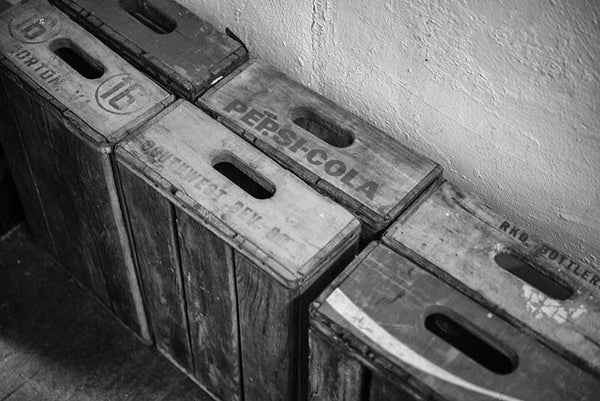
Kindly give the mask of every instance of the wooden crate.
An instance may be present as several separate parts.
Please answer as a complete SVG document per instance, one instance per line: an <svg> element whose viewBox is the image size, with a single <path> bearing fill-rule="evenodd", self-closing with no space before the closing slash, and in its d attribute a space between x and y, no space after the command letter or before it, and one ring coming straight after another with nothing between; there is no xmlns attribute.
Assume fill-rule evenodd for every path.
<svg viewBox="0 0 600 401"><path fill-rule="evenodd" d="M1 137L33 234L80 282L90 289L145 341L150 339L139 287L113 174L111 155L114 143L172 101L172 96L150 81L59 11L42 0L32 0L3 14L0 18L0 61L2 120L10 128L2 132Z"/></svg>
<svg viewBox="0 0 600 401"><path fill-rule="evenodd" d="M117 155L120 176L138 258L144 291L158 347L219 400L293 400L296 396L300 371L306 368L308 303L314 293L321 290L356 252L360 224L352 215L328 199L320 196L300 180L187 101L179 101L145 126L138 135L118 146ZM243 173L234 175L233 166Z"/></svg>
<svg viewBox="0 0 600 401"><path fill-rule="evenodd" d="M23 220L22 208L17 195L15 184L12 178L2 147L0 145L0 233L0 237L16 225ZM8 127L6 119L11 120L5 116L8 110L5 106L4 98L0 97L0 103L3 107L0 107L0 132L7 132L12 129L12 125ZM12 3L5 0L0 0L0 13L12 6ZM0 89L2 84L0 76ZM0 60L3 58L0 54Z"/></svg>
<svg viewBox="0 0 600 401"><path fill-rule="evenodd" d="M441 166L404 146L384 133L307 88L293 81L270 66L256 61L247 64L209 90L198 101L199 106L210 112L231 129L258 147L315 188L343 205L362 220L364 238L369 238L386 227L423 191L441 175Z"/></svg>
<svg viewBox="0 0 600 401"><path fill-rule="evenodd" d="M394 249L406 255L428 270L495 311L576 363L600 373L600 291L600 271L577 261L539 240L536 236L493 212L479 201L447 182L437 189L431 197L412 207L390 229L384 236L384 242Z"/></svg>
<svg viewBox="0 0 600 401"><path fill-rule="evenodd" d="M508 323L490 310L483 307L407 259L381 244L370 244L318 299L310 308L310 401L442 400L446 401L521 400L596 400L600 385L598 378L581 369Z"/></svg>
<svg viewBox="0 0 600 401"><path fill-rule="evenodd" d="M178 96L193 101L214 83L231 72L249 58L246 49L238 42L225 35L173 0L50 0L61 9L134 65L152 77Z"/></svg>

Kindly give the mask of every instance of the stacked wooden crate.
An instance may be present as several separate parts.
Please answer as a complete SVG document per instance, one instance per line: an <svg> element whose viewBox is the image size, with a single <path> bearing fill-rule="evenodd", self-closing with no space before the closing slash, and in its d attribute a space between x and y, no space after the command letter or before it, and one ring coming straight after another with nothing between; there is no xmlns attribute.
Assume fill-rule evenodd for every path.
<svg viewBox="0 0 600 401"><path fill-rule="evenodd" d="M62 13L34 0L4 16L7 37L3 43L3 96L16 108L2 117L19 132L2 138L14 151L14 166L33 231L60 256L67 250L114 259L114 254L127 254L132 262L109 267L92 258L88 270L103 278L125 273L128 285L118 290L135 298L137 321L121 313L112 293L107 296L115 312L215 398L252 400L525 399L591 399L598 386L597 304L592 294L600 276L516 227L441 179L442 167L259 60L248 61L245 47L172 1L53 0L61 9L172 94L184 98L165 108L172 98L131 72L105 73L114 55L72 25ZM60 61L62 48L79 54L101 76L83 80ZM33 68L23 49L55 73ZM60 125L64 135L31 128ZM25 114L41 111L44 119L29 121ZM118 222L114 232L102 228L107 220ZM99 188L97 171L110 188ZM120 246L110 251L101 247L106 242ZM99 210L104 219L90 225ZM89 230L95 241L81 241ZM120 113L114 105L136 110ZM54 76L73 76L69 83ZM146 107L133 107L143 97ZM93 172L83 167L97 162ZM147 330L138 328L148 318Z"/></svg>
<svg viewBox="0 0 600 401"><path fill-rule="evenodd" d="M89 288L143 339L150 340L143 304L113 174L112 147L133 129L172 102L172 96L132 67L59 11L42 0L33 0L4 12L0 19L0 47L2 54L0 69L3 118L10 129L2 133L2 141L24 205L28 222L35 237L81 282Z"/></svg>
<svg viewBox="0 0 600 401"><path fill-rule="evenodd" d="M419 264L381 244L371 244L316 301L311 310L311 380L310 399L331 401L352 400L388 401L395 400L595 400L600 384L597 376L566 359L505 320L498 313L480 304L428 272Z"/></svg>

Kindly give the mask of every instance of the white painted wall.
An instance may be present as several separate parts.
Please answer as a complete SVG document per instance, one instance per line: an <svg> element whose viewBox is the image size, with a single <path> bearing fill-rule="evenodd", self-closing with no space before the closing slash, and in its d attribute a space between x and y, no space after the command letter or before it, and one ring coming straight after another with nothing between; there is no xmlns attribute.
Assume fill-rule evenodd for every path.
<svg viewBox="0 0 600 401"><path fill-rule="evenodd" d="M275 65L281 70L442 164L447 178L477 195L498 211L553 244L600 267L600 0L369 0L305 0L283 1L215 0L177 0L221 29L228 27L244 40L253 55Z"/></svg>

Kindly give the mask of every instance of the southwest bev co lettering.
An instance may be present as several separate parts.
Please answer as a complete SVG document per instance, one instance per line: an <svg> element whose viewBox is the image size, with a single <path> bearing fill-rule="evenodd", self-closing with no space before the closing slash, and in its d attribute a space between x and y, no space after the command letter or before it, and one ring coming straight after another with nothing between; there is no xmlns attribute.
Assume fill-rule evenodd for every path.
<svg viewBox="0 0 600 401"><path fill-rule="evenodd" d="M12 54L15 58L26 67L36 72L38 76L48 84L56 84L62 80L61 76L47 64L42 62L36 57L31 54L31 52L21 46L17 46L16 48L10 50L8 54Z"/></svg>
<svg viewBox="0 0 600 401"><path fill-rule="evenodd" d="M368 199L373 200L379 187L378 183L368 180L356 170L348 166L345 162L332 158L326 149L319 148L305 139L299 134L285 125L281 125L276 121L277 116L267 111L262 112L250 107L238 100L234 100L223 108L226 113L237 113L241 122L259 132L264 136L269 137L279 146L286 148L288 152L295 153L299 151L303 152L307 162L315 166L319 166L327 175L338 180L348 188L367 197Z"/></svg>
<svg viewBox="0 0 600 401"><path fill-rule="evenodd" d="M204 195L211 196L213 201L217 201L229 193L196 170L186 162L163 147L156 144L153 140L143 138L140 142L142 152L151 159L152 164L160 170L167 170L182 180L191 184L195 188L202 191ZM251 208L247 206L242 202L238 200L235 203L226 207L225 213L235 215L247 223L248 227L264 219L261 215Z"/></svg>

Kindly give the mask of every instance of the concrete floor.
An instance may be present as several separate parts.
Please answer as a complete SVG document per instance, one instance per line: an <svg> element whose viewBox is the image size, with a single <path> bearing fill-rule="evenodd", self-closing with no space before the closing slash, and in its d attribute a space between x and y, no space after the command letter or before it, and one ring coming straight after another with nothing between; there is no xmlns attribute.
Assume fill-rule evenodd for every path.
<svg viewBox="0 0 600 401"><path fill-rule="evenodd" d="M33 243L26 229L22 225L0 240L0 401L34 400L39 401L99 400L162 401L207 401L212 399L160 355L154 348L145 346L106 309L83 289L43 251Z"/></svg>

